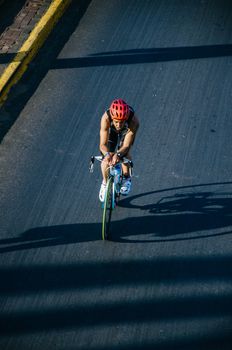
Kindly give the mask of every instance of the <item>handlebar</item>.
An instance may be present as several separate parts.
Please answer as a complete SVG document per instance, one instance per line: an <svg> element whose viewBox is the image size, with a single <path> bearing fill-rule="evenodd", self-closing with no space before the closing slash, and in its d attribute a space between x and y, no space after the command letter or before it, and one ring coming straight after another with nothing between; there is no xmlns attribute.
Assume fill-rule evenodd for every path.
<svg viewBox="0 0 232 350"><path fill-rule="evenodd" d="M91 156L90 164L89 169L89 170L92 174L93 171L95 159L96 160L100 162L102 162L104 158L103 156ZM129 159L125 157L123 157L120 161L119 163L125 163L123 164L129 163L132 169L133 167L133 162Z"/></svg>

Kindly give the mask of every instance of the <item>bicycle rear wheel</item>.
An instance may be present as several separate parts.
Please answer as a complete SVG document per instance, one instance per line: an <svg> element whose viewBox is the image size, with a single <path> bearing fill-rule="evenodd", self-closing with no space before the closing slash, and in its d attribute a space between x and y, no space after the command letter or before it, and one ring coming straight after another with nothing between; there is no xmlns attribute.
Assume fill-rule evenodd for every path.
<svg viewBox="0 0 232 350"><path fill-rule="evenodd" d="M106 188L106 192L105 197L103 210L102 227L102 238L103 240L107 240L109 238L109 234L111 218L112 211L113 205L113 179L111 178L109 178L107 182Z"/></svg>

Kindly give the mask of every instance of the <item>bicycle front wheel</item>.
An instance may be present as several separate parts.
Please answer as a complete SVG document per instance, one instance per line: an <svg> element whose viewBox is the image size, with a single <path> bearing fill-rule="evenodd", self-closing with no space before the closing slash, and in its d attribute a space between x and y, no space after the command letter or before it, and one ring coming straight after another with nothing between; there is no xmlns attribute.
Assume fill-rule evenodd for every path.
<svg viewBox="0 0 232 350"><path fill-rule="evenodd" d="M107 240L109 238L109 234L111 218L112 211L113 205L113 179L111 178L109 178L107 182L106 188L106 192L105 197L103 210L102 227L102 238L103 240Z"/></svg>

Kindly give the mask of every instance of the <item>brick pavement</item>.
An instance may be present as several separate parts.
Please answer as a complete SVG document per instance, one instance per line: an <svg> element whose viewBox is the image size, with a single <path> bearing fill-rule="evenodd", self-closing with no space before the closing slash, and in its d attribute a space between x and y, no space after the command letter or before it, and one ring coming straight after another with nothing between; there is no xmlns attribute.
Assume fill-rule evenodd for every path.
<svg viewBox="0 0 232 350"><path fill-rule="evenodd" d="M23 6L15 16L13 15L12 23L6 27L0 35L0 76L6 67L11 61L24 42L28 37L30 33L35 26L46 11L53 0L25 0ZM9 3L3 0L0 0L1 14L4 15L4 9L9 15Z"/></svg>

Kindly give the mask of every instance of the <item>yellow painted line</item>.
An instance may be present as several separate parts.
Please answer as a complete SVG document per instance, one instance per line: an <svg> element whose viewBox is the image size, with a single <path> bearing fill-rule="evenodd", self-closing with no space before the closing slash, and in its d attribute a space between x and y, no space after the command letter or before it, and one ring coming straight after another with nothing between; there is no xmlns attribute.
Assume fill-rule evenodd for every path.
<svg viewBox="0 0 232 350"><path fill-rule="evenodd" d="M53 0L53 1L48 9L32 31L27 39L17 53L12 62L8 65L3 73L0 78L0 106L4 103L12 86L18 82L26 70L29 64L45 41L54 26L63 14L66 9L70 4L72 0Z"/></svg>

